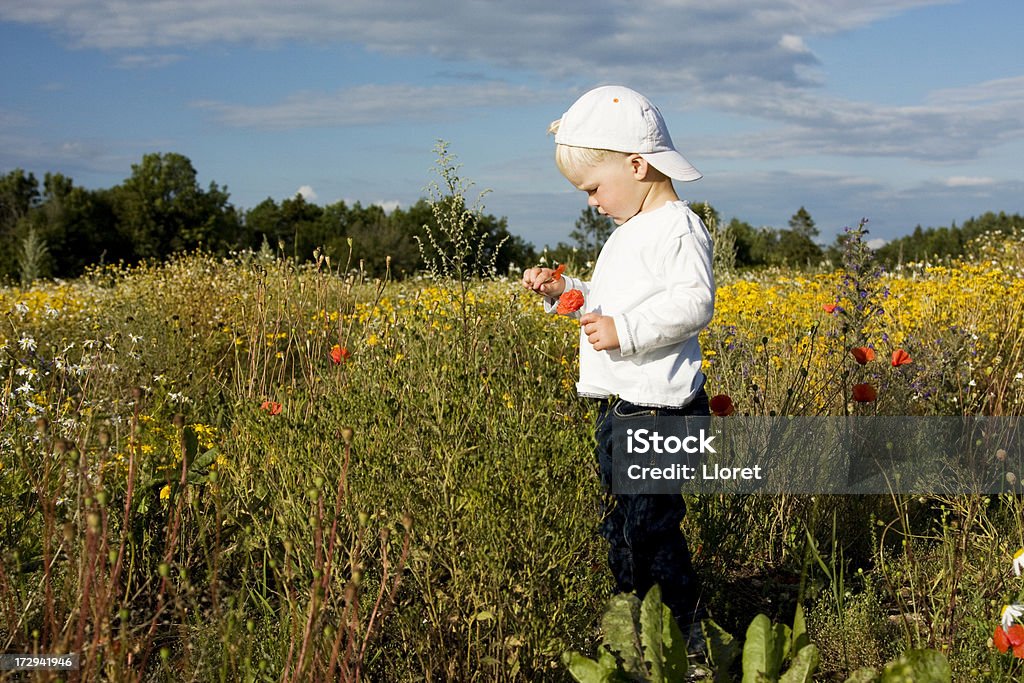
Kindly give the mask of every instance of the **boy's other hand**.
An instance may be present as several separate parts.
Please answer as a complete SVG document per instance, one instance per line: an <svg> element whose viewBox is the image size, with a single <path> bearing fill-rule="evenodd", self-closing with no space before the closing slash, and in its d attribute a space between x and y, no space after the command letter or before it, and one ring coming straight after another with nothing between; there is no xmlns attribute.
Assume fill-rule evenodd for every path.
<svg viewBox="0 0 1024 683"><path fill-rule="evenodd" d="M564 278L554 279L554 270L548 268L537 267L524 270L522 281L524 288L529 289L538 293L549 297L556 298L564 292L565 288L565 283Z"/></svg>
<svg viewBox="0 0 1024 683"><path fill-rule="evenodd" d="M617 331L612 317L591 312L580 317L580 323L588 340L596 351L613 350L620 347Z"/></svg>

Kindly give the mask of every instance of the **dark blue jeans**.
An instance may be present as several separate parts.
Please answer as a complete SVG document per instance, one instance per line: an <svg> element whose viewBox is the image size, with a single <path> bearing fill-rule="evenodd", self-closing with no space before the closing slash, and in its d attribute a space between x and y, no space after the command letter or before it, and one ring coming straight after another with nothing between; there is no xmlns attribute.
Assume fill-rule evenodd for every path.
<svg viewBox="0 0 1024 683"><path fill-rule="evenodd" d="M609 543L609 564L619 592L635 592L641 599L654 584L660 585L664 601L682 628L706 616L702 601L699 580L693 569L689 550L680 525L687 509L681 495L637 494L612 494L613 432L614 412L621 416L654 410L665 416L710 415L707 395L703 387L689 404L681 408L656 408L640 406L622 400L600 401L596 429L597 457L605 501L605 514L600 526L600 533Z"/></svg>

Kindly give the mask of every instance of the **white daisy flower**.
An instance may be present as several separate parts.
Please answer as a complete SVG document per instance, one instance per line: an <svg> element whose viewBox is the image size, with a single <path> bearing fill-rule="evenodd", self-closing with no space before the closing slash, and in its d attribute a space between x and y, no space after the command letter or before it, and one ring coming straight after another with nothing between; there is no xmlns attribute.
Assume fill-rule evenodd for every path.
<svg viewBox="0 0 1024 683"><path fill-rule="evenodd" d="M17 312L23 315L29 313L29 307L23 302L18 302L15 307Z"/></svg>
<svg viewBox="0 0 1024 683"><path fill-rule="evenodd" d="M1018 604L1008 604L1003 606L1002 610L1001 619L1002 626L1005 631L1009 631L1012 625L1022 616L1024 616L1024 605Z"/></svg>
<svg viewBox="0 0 1024 683"><path fill-rule="evenodd" d="M34 351L37 347L36 341L31 337L26 336L22 336L19 341L19 346L22 350L27 351Z"/></svg>
<svg viewBox="0 0 1024 683"><path fill-rule="evenodd" d="M1012 561L1012 565L1016 576L1020 576L1024 570L1024 548L1020 548L1014 555Z"/></svg>

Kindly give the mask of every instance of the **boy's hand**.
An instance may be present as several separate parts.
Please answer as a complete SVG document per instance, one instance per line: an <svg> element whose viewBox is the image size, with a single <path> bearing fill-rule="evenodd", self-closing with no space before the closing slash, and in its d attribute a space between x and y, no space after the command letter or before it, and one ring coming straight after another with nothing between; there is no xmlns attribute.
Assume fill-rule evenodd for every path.
<svg viewBox="0 0 1024 683"><path fill-rule="evenodd" d="M596 351L619 349L620 345L613 317L590 312L580 317L580 323L588 340Z"/></svg>
<svg viewBox="0 0 1024 683"><path fill-rule="evenodd" d="M535 267L524 271L522 281L524 288L529 289L543 295L553 298L558 298L564 291L566 286L564 278L554 279L555 270L547 268Z"/></svg>

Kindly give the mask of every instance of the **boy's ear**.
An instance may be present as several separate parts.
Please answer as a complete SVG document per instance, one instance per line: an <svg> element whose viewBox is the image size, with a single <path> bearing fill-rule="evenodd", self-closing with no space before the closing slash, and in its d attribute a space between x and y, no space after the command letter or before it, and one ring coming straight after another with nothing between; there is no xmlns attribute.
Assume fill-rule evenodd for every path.
<svg viewBox="0 0 1024 683"><path fill-rule="evenodd" d="M638 181L642 181L647 179L651 168L647 160L638 154L633 154L629 156L629 161L634 179Z"/></svg>

